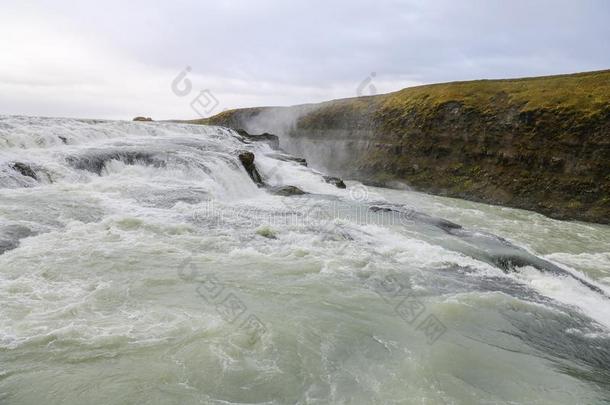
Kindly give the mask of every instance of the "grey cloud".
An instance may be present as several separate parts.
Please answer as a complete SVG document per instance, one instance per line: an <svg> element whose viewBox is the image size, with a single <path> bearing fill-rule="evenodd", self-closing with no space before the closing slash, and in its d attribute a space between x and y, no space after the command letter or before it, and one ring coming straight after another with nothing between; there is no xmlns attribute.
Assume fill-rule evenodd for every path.
<svg viewBox="0 0 610 405"><path fill-rule="evenodd" d="M278 101L293 103L312 101L312 94L322 99L337 96L353 96L353 89L369 72L376 71L379 79L400 87L414 82L427 83L442 81L526 76L610 68L610 3L603 1L464 1L386 0L366 2L344 0L295 2L276 0L251 1L241 0L219 1L198 1L190 0L158 2L108 0L104 3L61 1L29 1L29 10L50 21L61 20L62 29L71 34L75 33L96 46L112 49L141 66L176 73L188 65L201 77L227 79L206 84L220 93L233 93L230 108L240 104L236 88L244 92L244 99L265 104L273 104ZM269 87L276 85L278 93L289 86L291 93L269 96ZM299 98L298 86L311 91ZM239 85L228 85L232 81L239 81Z"/></svg>

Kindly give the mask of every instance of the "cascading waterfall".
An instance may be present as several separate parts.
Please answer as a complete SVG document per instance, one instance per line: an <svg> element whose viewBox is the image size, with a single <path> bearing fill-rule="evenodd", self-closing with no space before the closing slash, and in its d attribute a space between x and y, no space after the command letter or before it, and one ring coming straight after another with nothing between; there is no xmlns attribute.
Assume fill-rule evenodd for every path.
<svg viewBox="0 0 610 405"><path fill-rule="evenodd" d="M0 116L0 403L159 403L558 403L603 403L610 400L610 227L599 225L557 221L529 212L404 191L367 187L351 180L343 190L295 157L226 128L172 123L148 123ZM252 152L264 186L255 185L239 158L241 153Z"/></svg>

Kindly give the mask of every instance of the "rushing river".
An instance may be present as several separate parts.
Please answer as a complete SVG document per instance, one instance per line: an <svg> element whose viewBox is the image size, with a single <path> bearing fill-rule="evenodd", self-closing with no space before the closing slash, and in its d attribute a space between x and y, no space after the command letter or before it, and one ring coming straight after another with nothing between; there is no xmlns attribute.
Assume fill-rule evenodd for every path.
<svg viewBox="0 0 610 405"><path fill-rule="evenodd" d="M250 142L229 129L168 123L142 123L0 116L0 404L601 404L610 402L610 226L552 220L531 212L395 190L368 187L349 181L345 190L326 182L322 174L259 141ZM255 153L255 165L268 187L256 187L237 156L243 150ZM296 186L308 194L284 196L270 192L278 185Z"/></svg>

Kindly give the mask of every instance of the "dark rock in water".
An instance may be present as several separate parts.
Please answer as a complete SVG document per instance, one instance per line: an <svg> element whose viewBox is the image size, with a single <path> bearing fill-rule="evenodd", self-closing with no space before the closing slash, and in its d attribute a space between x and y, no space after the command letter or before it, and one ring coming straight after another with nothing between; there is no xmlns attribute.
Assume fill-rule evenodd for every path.
<svg viewBox="0 0 610 405"><path fill-rule="evenodd" d="M373 205L368 208L374 212L393 212L398 213L400 221L407 220L434 226L451 235L458 238L467 243L468 247L457 250L474 258L488 263L506 272L517 271L522 267L530 266L540 271L564 277L571 277L593 291L609 298L608 294L592 283L546 260L536 256L524 249L513 244L509 241L496 235L480 231L475 232L465 229L460 225L444 219L407 209L399 205Z"/></svg>
<svg viewBox="0 0 610 405"><path fill-rule="evenodd" d="M113 150L109 151L91 151L81 155L66 157L67 162L73 167L80 170L86 170L100 175L107 162L113 160L117 160L129 165L133 165L139 163L156 167L163 167L167 164L163 159L156 157L154 153L150 153L142 151L132 150Z"/></svg>
<svg viewBox="0 0 610 405"><path fill-rule="evenodd" d="M307 194L307 193L297 187L293 186L279 186L277 187L273 187L269 189L270 192L277 195L285 196L302 195Z"/></svg>
<svg viewBox="0 0 610 405"><path fill-rule="evenodd" d="M250 177L257 185L262 186L263 184L262 178L259 173L254 163L255 157L253 153L248 151L244 151L239 154L239 158L242 164Z"/></svg>
<svg viewBox="0 0 610 405"><path fill-rule="evenodd" d="M247 169L254 164L254 157L255 159L254 153L250 152L243 152L239 154L239 159L244 166L246 166L246 170Z"/></svg>
<svg viewBox="0 0 610 405"><path fill-rule="evenodd" d="M282 153L275 153L267 155L268 156L281 161L292 162L294 162L300 165L307 167L307 163L306 159Z"/></svg>
<svg viewBox="0 0 610 405"><path fill-rule="evenodd" d="M523 249L513 245L509 245L513 250L507 254L506 253L496 254L493 253L489 255L491 264L492 264L506 272L514 271L518 268L529 266L533 267L542 272L547 272L559 276L566 277L570 277L595 292L608 298L610 298L607 293L597 286L586 280L548 261L531 254Z"/></svg>
<svg viewBox="0 0 610 405"><path fill-rule="evenodd" d="M246 168L247 169L254 164L255 156L252 152L247 152L247 151L239 154L239 158L242 163Z"/></svg>
<svg viewBox="0 0 610 405"><path fill-rule="evenodd" d="M372 206L368 208L374 212L397 212L399 211L388 207L376 206Z"/></svg>
<svg viewBox="0 0 610 405"><path fill-rule="evenodd" d="M67 138L63 136L58 136L59 139L65 144L69 143L67 142Z"/></svg>
<svg viewBox="0 0 610 405"><path fill-rule="evenodd" d="M298 158L296 157L292 160L299 164L303 166L307 167L307 162L305 158Z"/></svg>
<svg viewBox="0 0 610 405"><path fill-rule="evenodd" d="M447 232L454 230L462 229L462 226L453 222L440 218L436 218L430 217L430 222L434 224L436 226Z"/></svg>
<svg viewBox="0 0 610 405"><path fill-rule="evenodd" d="M15 162L11 164L10 165L10 166L13 170L18 171L21 175L32 178L36 180L38 179L38 178L36 174L32 168L28 165L24 163L20 162Z"/></svg>
<svg viewBox="0 0 610 405"><path fill-rule="evenodd" d="M397 205L374 205L369 207L369 210L376 212L394 212L398 214L400 221L413 221L434 226L457 237L453 231L461 230L462 226L453 222L441 218L435 217Z"/></svg>
<svg viewBox="0 0 610 405"><path fill-rule="evenodd" d="M490 261L497 267L506 272L514 271L518 268L523 267L530 265L534 266L534 263L530 262L527 258L516 255L506 255L498 254L500 255L490 256Z"/></svg>
<svg viewBox="0 0 610 405"><path fill-rule="evenodd" d="M20 225L8 225L6 226L0 226L0 255L7 251L17 248L21 239L34 235L34 233L28 228L24 226Z"/></svg>
<svg viewBox="0 0 610 405"><path fill-rule="evenodd" d="M517 271L522 267L530 266L540 271L563 277L570 277L595 292L608 298L610 298L607 293L592 283L546 260L532 254L520 247L513 244L507 240L498 236L480 231L476 232L466 230L460 227L458 228L452 228L446 231L451 234L458 237L469 244L470 248L468 254L478 260L484 261L500 269L505 272Z"/></svg>
<svg viewBox="0 0 610 405"><path fill-rule="evenodd" d="M148 122L153 121L152 118L148 117L138 116L134 118L133 117L133 121L141 121Z"/></svg>
<svg viewBox="0 0 610 405"><path fill-rule="evenodd" d="M343 189L347 188L345 184L340 178L331 176L323 176L324 179L327 183L332 184L339 188Z"/></svg>
<svg viewBox="0 0 610 405"><path fill-rule="evenodd" d="M253 141L259 141L266 142L273 149L279 149L279 138L275 135L267 133L256 135L250 134L242 129L236 131L239 135L248 140Z"/></svg>

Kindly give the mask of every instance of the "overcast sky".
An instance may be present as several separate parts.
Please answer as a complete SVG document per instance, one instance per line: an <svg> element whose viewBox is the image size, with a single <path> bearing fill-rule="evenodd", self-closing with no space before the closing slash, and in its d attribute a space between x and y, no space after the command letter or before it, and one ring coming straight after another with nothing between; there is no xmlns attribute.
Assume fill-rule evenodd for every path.
<svg viewBox="0 0 610 405"><path fill-rule="evenodd" d="M142 114L158 119L189 118L216 113L228 108L264 105L288 105L395 90L418 84L459 80L529 76L606 69L610 68L610 1L529 1L381 0L362 2L351 0L300 1L276 0L216 0L132 1L0 0L0 114L13 114L125 119ZM188 66L191 71L172 82Z"/></svg>

